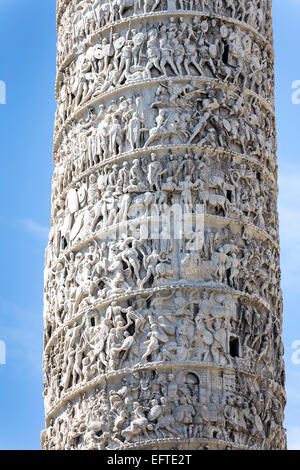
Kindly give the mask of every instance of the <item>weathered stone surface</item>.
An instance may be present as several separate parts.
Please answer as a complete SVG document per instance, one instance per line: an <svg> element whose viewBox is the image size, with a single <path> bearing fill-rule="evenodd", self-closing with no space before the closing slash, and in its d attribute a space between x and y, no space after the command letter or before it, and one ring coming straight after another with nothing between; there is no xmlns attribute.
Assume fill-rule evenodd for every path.
<svg viewBox="0 0 300 470"><path fill-rule="evenodd" d="M278 235L276 138L275 125L271 1L201 0L92 0L70 1L57 1L58 40L57 111L55 127L51 230L46 256L44 317L45 321L45 389L46 427L41 436L44 449L285 449L286 443L283 416L285 403L283 349L281 338L282 311Z"/></svg>

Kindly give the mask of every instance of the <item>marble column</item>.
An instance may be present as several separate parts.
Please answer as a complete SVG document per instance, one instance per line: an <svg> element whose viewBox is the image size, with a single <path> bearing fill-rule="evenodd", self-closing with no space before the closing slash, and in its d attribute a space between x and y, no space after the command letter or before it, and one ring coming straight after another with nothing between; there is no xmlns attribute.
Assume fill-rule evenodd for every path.
<svg viewBox="0 0 300 470"><path fill-rule="evenodd" d="M277 202L277 173L271 0L221 0L63 0L57 1L58 46L56 95L57 107L54 135L54 165L51 228L46 255L44 317L45 325L45 353L44 357L46 426L42 436L43 449L286 449L286 440L283 425L285 403L279 246Z"/></svg>

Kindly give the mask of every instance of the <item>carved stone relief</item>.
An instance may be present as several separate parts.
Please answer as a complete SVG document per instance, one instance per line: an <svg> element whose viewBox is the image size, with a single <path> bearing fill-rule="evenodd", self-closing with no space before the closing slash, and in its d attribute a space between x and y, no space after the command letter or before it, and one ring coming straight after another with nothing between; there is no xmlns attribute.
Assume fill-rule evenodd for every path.
<svg viewBox="0 0 300 470"><path fill-rule="evenodd" d="M283 423L285 402L282 333L282 303L277 204L277 172L271 8L271 1L195 0L89 0L71 1L57 1L58 42L57 109L54 136L51 229L46 253L44 302L45 342L44 367L46 428L41 435L44 449L285 449L286 441Z"/></svg>

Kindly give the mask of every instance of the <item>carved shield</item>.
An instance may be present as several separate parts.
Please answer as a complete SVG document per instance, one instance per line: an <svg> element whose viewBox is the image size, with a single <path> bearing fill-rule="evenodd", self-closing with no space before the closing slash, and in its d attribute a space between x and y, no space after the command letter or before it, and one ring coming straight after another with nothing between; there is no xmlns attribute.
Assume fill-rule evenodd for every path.
<svg viewBox="0 0 300 470"><path fill-rule="evenodd" d="M144 35L143 33L139 33L135 35L133 39L134 46L139 46L143 43L144 39Z"/></svg>
<svg viewBox="0 0 300 470"><path fill-rule="evenodd" d="M213 344L213 336L207 329L203 328L201 328L199 332L203 340L204 344L209 346Z"/></svg>
<svg viewBox="0 0 300 470"><path fill-rule="evenodd" d="M74 224L72 229L70 233L70 241L74 240L78 234L82 227L84 218L84 214L81 214L77 216Z"/></svg>
<svg viewBox="0 0 300 470"><path fill-rule="evenodd" d="M67 205L70 213L73 214L79 210L79 202L77 192L74 188L72 189L70 189L67 195Z"/></svg>
<svg viewBox="0 0 300 470"><path fill-rule="evenodd" d="M124 45L125 43L125 39L124 37L120 37L114 41L114 47L116 50L120 50Z"/></svg>
<svg viewBox="0 0 300 470"><path fill-rule="evenodd" d="M167 335L164 332L160 330L157 335L158 340L162 342L163 343L168 343L169 339Z"/></svg>
<svg viewBox="0 0 300 470"><path fill-rule="evenodd" d="M216 58L217 56L217 48L215 44L211 44L209 47L209 53L211 58Z"/></svg>

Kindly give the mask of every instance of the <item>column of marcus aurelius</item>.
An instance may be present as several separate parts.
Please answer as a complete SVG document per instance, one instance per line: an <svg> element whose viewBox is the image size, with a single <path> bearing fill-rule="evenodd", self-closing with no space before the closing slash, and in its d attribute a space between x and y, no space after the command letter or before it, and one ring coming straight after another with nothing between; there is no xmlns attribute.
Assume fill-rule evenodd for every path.
<svg viewBox="0 0 300 470"><path fill-rule="evenodd" d="M56 96L58 105L55 128L51 231L46 256L45 285L45 390L46 428L42 433L43 449L286 449L283 421L285 403L283 349L281 339L282 305L280 278L277 202L277 177L271 0L59 0L57 6L58 47Z"/></svg>

